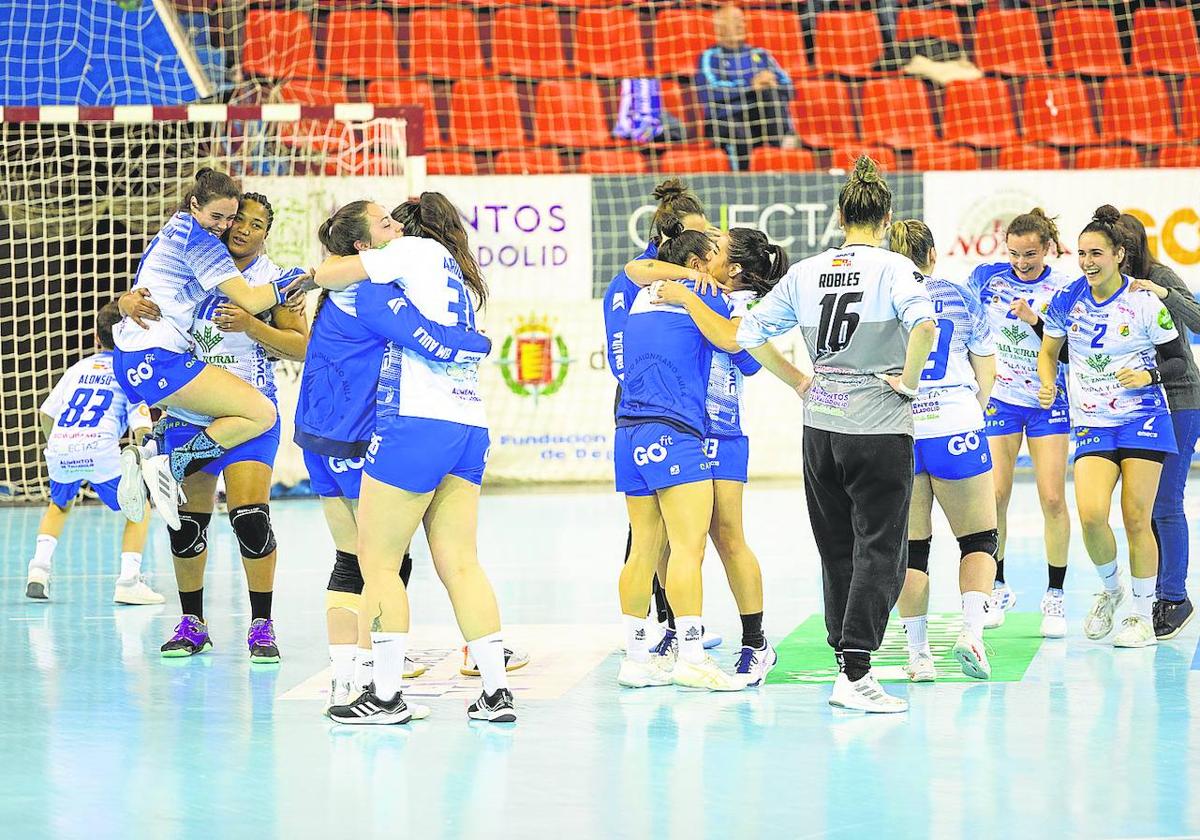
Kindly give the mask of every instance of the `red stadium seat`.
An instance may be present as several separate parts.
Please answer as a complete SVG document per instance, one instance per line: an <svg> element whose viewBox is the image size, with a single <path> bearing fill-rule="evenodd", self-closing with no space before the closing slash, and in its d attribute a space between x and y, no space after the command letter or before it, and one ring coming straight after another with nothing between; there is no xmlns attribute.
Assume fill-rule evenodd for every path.
<svg viewBox="0 0 1200 840"><path fill-rule="evenodd" d="M692 89L687 89L674 79L662 79L662 110L681 121L686 137L703 137L705 132L705 115L703 107Z"/></svg>
<svg viewBox="0 0 1200 840"><path fill-rule="evenodd" d="M834 150L832 156L832 167L847 170L852 170L858 157L865 154L874 160L880 170L894 172L898 170L898 164L896 154L893 149L883 146L868 146L864 144L848 144Z"/></svg>
<svg viewBox="0 0 1200 840"><path fill-rule="evenodd" d="M1133 65L1136 70L1176 74L1200 74L1200 45L1190 9L1184 8L1144 8L1135 12L1133 38Z"/></svg>
<svg viewBox="0 0 1200 840"><path fill-rule="evenodd" d="M374 104L390 106L416 104L424 108L424 134L426 148L438 148L444 145L439 123L435 96L431 85L428 81L418 80L373 80L368 85L366 93L368 101Z"/></svg>
<svg viewBox="0 0 1200 840"><path fill-rule="evenodd" d="M392 21L388 13L381 11L334 11L329 14L324 55L325 69L329 75L365 79L397 77L403 75L400 64Z"/></svg>
<svg viewBox="0 0 1200 840"><path fill-rule="evenodd" d="M1119 75L1125 73L1127 69L1122 59L1121 48L1115 18L1110 11L1099 9L1065 8L1056 12L1053 27L1052 61L1055 71L1063 73L1074 73L1098 76Z"/></svg>
<svg viewBox="0 0 1200 840"><path fill-rule="evenodd" d="M456 83L453 91L450 124L450 137L452 145L474 149L520 148L526 144L519 99L514 85L509 82L489 80L469 80Z"/></svg>
<svg viewBox="0 0 1200 840"><path fill-rule="evenodd" d="M1030 78L1025 83L1022 111L1023 139L1028 142L1039 142L1059 146L1083 146L1096 144L1099 139L1093 120L1090 98L1084 82L1073 78Z"/></svg>
<svg viewBox="0 0 1200 840"><path fill-rule="evenodd" d="M947 9L901 9L898 16L896 38L898 42L924 37L933 37L960 44L963 40L960 24L954 11Z"/></svg>
<svg viewBox="0 0 1200 840"><path fill-rule="evenodd" d="M1141 160L1136 150L1130 147L1090 147L1076 151L1073 168L1080 169L1111 169L1134 168L1142 166Z"/></svg>
<svg viewBox="0 0 1200 840"><path fill-rule="evenodd" d="M1170 96L1163 80L1158 77L1116 77L1107 80L1100 100L1102 133L1106 140L1119 140L1139 144L1166 144L1177 142L1179 138L1175 126Z"/></svg>
<svg viewBox="0 0 1200 840"><path fill-rule="evenodd" d="M651 75L641 28L636 12L627 9L609 8L605 9L589 9L581 11L574 28L575 40L574 65L579 73L612 78L641 77Z"/></svg>
<svg viewBox="0 0 1200 840"><path fill-rule="evenodd" d="M814 71L819 72L861 78L875 75L874 66L883 56L883 40L875 14L867 11L854 12L821 12L816 18Z"/></svg>
<svg viewBox="0 0 1200 840"><path fill-rule="evenodd" d="M327 154L335 154L345 143L345 125L331 120L303 119L281 126L280 137L286 145L299 148L311 148ZM341 81L325 80L303 80L295 79L282 84L276 94L282 102L306 105L329 106L350 101L345 86Z"/></svg>
<svg viewBox="0 0 1200 840"><path fill-rule="evenodd" d="M1192 140L1200 140L1200 76L1192 76L1185 81L1182 89L1180 115L1181 132L1185 138Z"/></svg>
<svg viewBox="0 0 1200 840"><path fill-rule="evenodd" d="M475 14L467 9L420 9L413 12L410 19L409 64L411 73L455 80L481 77L487 73Z"/></svg>
<svg viewBox="0 0 1200 840"><path fill-rule="evenodd" d="M612 145L612 138L597 83L590 81L544 81L537 87L534 132L537 145L583 148Z"/></svg>
<svg viewBox="0 0 1200 840"><path fill-rule="evenodd" d="M648 171L645 157L637 151L624 149L620 150L588 150L579 159L578 170L583 173L596 174L641 174Z"/></svg>
<svg viewBox="0 0 1200 840"><path fill-rule="evenodd" d="M1042 48L1042 39L1036 13L1030 9L1009 10L983 9L977 16L975 31L975 63L981 70L1007 75L1027 75L1047 72L1048 68Z"/></svg>
<svg viewBox="0 0 1200 840"><path fill-rule="evenodd" d="M676 174L687 174L713 172L729 172L731 168L728 154L711 146L703 145L687 145L669 148L665 153L659 156L655 171Z"/></svg>
<svg viewBox="0 0 1200 840"><path fill-rule="evenodd" d="M919 147L913 150L912 166L915 171L964 170L972 170L980 168L979 157L973 149L955 144L946 143Z"/></svg>
<svg viewBox="0 0 1200 840"><path fill-rule="evenodd" d="M563 44L563 36L556 11L552 9L504 6L495 15L492 38L492 66L496 72L526 78L560 78L568 75Z"/></svg>
<svg viewBox="0 0 1200 840"><path fill-rule="evenodd" d="M804 149L787 149L771 147L757 147L752 152L750 163L750 172L799 172L816 171L818 167L813 153Z"/></svg>
<svg viewBox="0 0 1200 840"><path fill-rule="evenodd" d="M244 48L242 54L242 68L247 75L281 79L297 77L315 77L321 75L316 59L315 46L308 16L299 11L269 11L254 9L246 15Z"/></svg>
<svg viewBox="0 0 1200 840"><path fill-rule="evenodd" d="M1159 153L1158 166L1166 168L1200 168L1200 146L1190 145L1183 146L1166 146L1161 148Z"/></svg>
<svg viewBox="0 0 1200 840"><path fill-rule="evenodd" d="M505 151L497 154L493 167L494 174L520 175L527 174L556 174L565 172L559 152L549 149L522 149Z"/></svg>
<svg viewBox="0 0 1200 840"><path fill-rule="evenodd" d="M700 57L703 51L714 45L716 41L712 10L697 10L671 9L657 13L654 23L654 70L657 75L695 76L698 72Z"/></svg>
<svg viewBox="0 0 1200 840"><path fill-rule="evenodd" d="M857 142L859 137L854 119L849 90L844 82L833 80L800 80L795 82L795 95L791 104L793 123L799 137L807 147L828 147Z"/></svg>
<svg viewBox="0 0 1200 840"><path fill-rule="evenodd" d="M429 175L476 175L478 170L474 155L469 153L455 152L431 152L426 155L426 167Z"/></svg>
<svg viewBox="0 0 1200 840"><path fill-rule="evenodd" d="M766 49L785 71L794 79L809 74L810 68L804 48L804 38L798 15L790 11L762 10L746 10L747 44Z"/></svg>
<svg viewBox="0 0 1200 840"><path fill-rule="evenodd" d="M1017 141L1017 130L1012 100L1008 84L1002 79L985 78L971 81L955 81L948 84L945 93L942 127L944 140L980 147L1001 147Z"/></svg>
<svg viewBox="0 0 1200 840"><path fill-rule="evenodd" d="M888 78L866 81L862 93L862 139L868 143L888 145L899 148L908 148L937 142L938 138L930 111L928 93L924 82L914 78Z"/></svg>
<svg viewBox="0 0 1200 840"><path fill-rule="evenodd" d="M1050 170L1062 168L1062 161L1058 152L1050 147L1027 144L1016 144L1001 148L998 163L1000 169L1009 170Z"/></svg>

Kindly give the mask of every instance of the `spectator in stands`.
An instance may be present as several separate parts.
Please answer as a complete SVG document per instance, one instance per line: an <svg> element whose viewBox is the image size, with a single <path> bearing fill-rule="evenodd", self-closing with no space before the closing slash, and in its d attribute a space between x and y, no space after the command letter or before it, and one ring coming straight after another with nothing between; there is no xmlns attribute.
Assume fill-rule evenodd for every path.
<svg viewBox="0 0 1200 840"><path fill-rule="evenodd" d="M714 16L717 44L703 52L700 58L700 94L705 107L710 132L716 143L728 151L734 170L748 170L750 149L759 145L781 145L786 141L791 142L792 128L787 107L794 93L790 78L767 51L747 44L744 14L737 5L730 3L719 7Z"/></svg>

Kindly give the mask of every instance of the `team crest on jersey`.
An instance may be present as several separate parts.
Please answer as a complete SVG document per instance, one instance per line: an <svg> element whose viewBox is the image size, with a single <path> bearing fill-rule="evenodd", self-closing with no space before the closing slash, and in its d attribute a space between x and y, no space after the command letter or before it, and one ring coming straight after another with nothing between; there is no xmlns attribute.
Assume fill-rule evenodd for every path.
<svg viewBox="0 0 1200 840"><path fill-rule="evenodd" d="M203 350L206 355L210 353L224 338L223 334L207 323L202 330L194 335L195 341Z"/></svg>
<svg viewBox="0 0 1200 840"><path fill-rule="evenodd" d="M1121 324L1118 329L1118 332L1121 337L1130 337L1130 328L1128 324Z"/></svg>
<svg viewBox="0 0 1200 840"><path fill-rule="evenodd" d="M1028 336L1025 332L1015 325L1002 328L1001 332L1013 345L1018 345Z"/></svg>
<svg viewBox="0 0 1200 840"><path fill-rule="evenodd" d="M1167 309L1165 307L1160 309L1157 318L1157 322L1160 328L1166 330L1170 330L1174 329L1173 319Z"/></svg>
<svg viewBox="0 0 1200 840"><path fill-rule="evenodd" d="M989 404L986 409L985 412L987 416L993 416L998 413L998 409L994 404Z"/></svg>
<svg viewBox="0 0 1200 840"><path fill-rule="evenodd" d="M556 333L549 316L532 316L519 320L513 333L503 343L498 361L505 383L514 394L525 397L550 397L562 388L572 361L565 341L561 334Z"/></svg>
<svg viewBox="0 0 1200 840"><path fill-rule="evenodd" d="M1086 364L1098 373L1103 372L1112 361L1111 355L1106 354L1097 354L1087 357Z"/></svg>

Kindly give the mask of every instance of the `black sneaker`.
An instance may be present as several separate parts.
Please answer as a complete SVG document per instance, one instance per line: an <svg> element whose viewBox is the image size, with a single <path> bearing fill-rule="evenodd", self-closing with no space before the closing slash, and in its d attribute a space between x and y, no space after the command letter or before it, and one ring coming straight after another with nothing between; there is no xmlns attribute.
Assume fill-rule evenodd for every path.
<svg viewBox="0 0 1200 840"><path fill-rule="evenodd" d="M1193 616L1194 611L1190 600L1186 598L1182 601L1177 602L1158 600L1154 603L1152 616L1155 635L1158 640L1169 640L1175 638L1189 622Z"/></svg>
<svg viewBox="0 0 1200 840"><path fill-rule="evenodd" d="M514 708L513 695L509 689L501 688L491 695L484 693L473 703L468 707L468 717L474 720L481 720L502 723L515 723L517 719Z"/></svg>
<svg viewBox="0 0 1200 840"><path fill-rule="evenodd" d="M385 701L376 696L374 683L368 689L346 705L331 706L327 713L329 718L337 723L353 725L383 725L408 723L413 717L413 713L405 702L401 692L397 692L390 700Z"/></svg>

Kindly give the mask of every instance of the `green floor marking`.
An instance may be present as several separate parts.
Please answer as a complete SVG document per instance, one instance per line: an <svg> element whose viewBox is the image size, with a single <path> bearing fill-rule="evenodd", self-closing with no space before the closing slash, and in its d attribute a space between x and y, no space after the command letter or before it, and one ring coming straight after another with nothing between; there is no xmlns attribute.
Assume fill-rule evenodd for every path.
<svg viewBox="0 0 1200 840"><path fill-rule="evenodd" d="M836 678L837 670L832 651L826 643L826 630L823 616L815 613L776 646L779 661L767 679L767 684L830 683ZM1042 643L1040 632L1041 613L1008 612L1003 627L985 632L985 641L992 670L991 682L1020 682ZM963 675L951 651L961 629L961 615L955 612L929 615L928 637L937 671L937 680L944 682L979 682ZM872 656L873 672L883 682L903 682L908 680L902 669L907 660L907 643L902 623L894 615L890 621L881 648Z"/></svg>

